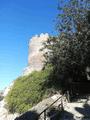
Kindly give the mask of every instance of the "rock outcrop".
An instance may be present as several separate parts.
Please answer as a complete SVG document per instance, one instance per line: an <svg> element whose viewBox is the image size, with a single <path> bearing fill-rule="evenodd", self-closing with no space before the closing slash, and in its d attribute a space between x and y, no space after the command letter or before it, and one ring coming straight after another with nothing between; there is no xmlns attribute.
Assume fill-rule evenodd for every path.
<svg viewBox="0 0 90 120"><path fill-rule="evenodd" d="M43 46L43 42L47 41L49 37L48 33L44 34L42 34L44 33L40 34L40 36L37 35L33 37L30 39L29 48L28 63L28 65L25 69L23 73L23 75L27 75L27 74L32 72L33 71L40 71L43 67L43 60L44 62L43 52L40 51L40 50Z"/></svg>
<svg viewBox="0 0 90 120"><path fill-rule="evenodd" d="M0 101L4 100L3 99L3 91L0 91Z"/></svg>
<svg viewBox="0 0 90 120"><path fill-rule="evenodd" d="M5 106L6 106L5 98L8 93L13 85L15 83L13 82L9 85L11 86L8 86L5 90L0 93L0 99L1 97L0 104L0 120L13 120L20 114L14 113L16 114L10 114L6 108Z"/></svg>

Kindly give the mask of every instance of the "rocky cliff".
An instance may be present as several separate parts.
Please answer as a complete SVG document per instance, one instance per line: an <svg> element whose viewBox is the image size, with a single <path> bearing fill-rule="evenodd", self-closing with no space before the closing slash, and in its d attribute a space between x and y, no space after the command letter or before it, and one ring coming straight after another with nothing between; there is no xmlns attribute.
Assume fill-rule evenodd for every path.
<svg viewBox="0 0 90 120"><path fill-rule="evenodd" d="M42 34L44 33L40 34L40 36L37 35L31 38L29 44L29 50L28 61L28 65L25 69L23 73L24 75L28 75L27 74L32 72L33 71L40 71L42 69L43 65L44 57L43 56L43 52L40 51L40 50L43 46L43 42L47 41L47 40L49 37L48 33L44 34Z"/></svg>

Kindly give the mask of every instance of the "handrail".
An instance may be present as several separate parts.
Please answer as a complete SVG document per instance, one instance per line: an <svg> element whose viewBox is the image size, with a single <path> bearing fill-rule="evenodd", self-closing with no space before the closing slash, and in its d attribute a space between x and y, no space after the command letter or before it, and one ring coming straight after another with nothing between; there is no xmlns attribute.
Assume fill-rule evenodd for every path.
<svg viewBox="0 0 90 120"><path fill-rule="evenodd" d="M63 97L63 95L61 96L49 106L44 109L39 115L39 118L44 112L44 120L46 120L46 112L51 106L52 108L52 104L53 106L57 101ZM62 105L62 100L61 103Z"/></svg>

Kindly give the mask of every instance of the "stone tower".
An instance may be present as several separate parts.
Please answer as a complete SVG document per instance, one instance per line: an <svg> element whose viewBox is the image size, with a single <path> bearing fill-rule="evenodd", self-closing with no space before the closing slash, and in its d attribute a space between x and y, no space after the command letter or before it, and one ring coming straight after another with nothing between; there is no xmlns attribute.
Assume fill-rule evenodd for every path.
<svg viewBox="0 0 90 120"><path fill-rule="evenodd" d="M44 33L40 34L40 36L36 35L30 39L29 46L29 50L28 61L28 65L25 69L23 73L23 75L26 75L32 72L33 71L40 71L43 67L43 60L44 62L43 52L40 51L40 50L43 46L43 42L47 41L49 37L48 33L42 34Z"/></svg>

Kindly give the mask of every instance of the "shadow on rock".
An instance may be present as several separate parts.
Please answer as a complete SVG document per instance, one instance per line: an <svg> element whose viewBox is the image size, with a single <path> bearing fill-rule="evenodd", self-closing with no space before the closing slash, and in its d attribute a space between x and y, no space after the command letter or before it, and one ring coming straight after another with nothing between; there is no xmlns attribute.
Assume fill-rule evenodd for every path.
<svg viewBox="0 0 90 120"><path fill-rule="evenodd" d="M61 113L60 115L60 113L62 112L53 107L52 107L48 110L47 115L48 116L50 120L59 120L60 118Z"/></svg>
<svg viewBox="0 0 90 120"><path fill-rule="evenodd" d="M74 117L74 115L73 114L69 112L64 110L61 115L61 119L58 120L75 120Z"/></svg>
<svg viewBox="0 0 90 120"><path fill-rule="evenodd" d="M81 119L89 119L90 120L90 105L86 103L83 105L83 108L76 107L75 109L81 114L83 115L83 118Z"/></svg>
<svg viewBox="0 0 90 120"><path fill-rule="evenodd" d="M38 113L35 112L37 111L29 111L23 114L19 117L18 117L14 120L38 120L38 115L39 117Z"/></svg>
<svg viewBox="0 0 90 120"><path fill-rule="evenodd" d="M60 110L53 108L51 108L50 111L49 111L47 116L48 116L50 120L75 120L73 118L73 114L68 112L64 110Z"/></svg>

